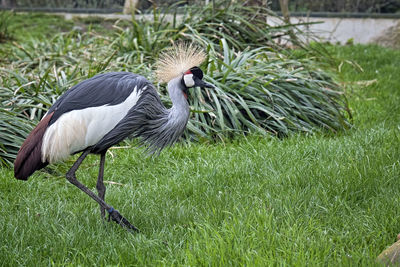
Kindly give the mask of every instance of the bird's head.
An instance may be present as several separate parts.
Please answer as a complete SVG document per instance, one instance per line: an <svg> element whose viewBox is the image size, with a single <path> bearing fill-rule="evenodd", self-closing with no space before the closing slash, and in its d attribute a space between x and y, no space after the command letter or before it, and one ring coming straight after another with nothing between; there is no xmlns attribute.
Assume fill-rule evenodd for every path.
<svg viewBox="0 0 400 267"><path fill-rule="evenodd" d="M182 84L187 88L196 87L202 87L213 88L214 86L202 80L203 78L203 72L199 67L195 66L186 71L183 75L182 80Z"/></svg>
<svg viewBox="0 0 400 267"><path fill-rule="evenodd" d="M158 79L162 82L169 82L174 79L180 79L181 83L181 87L186 97L189 88L194 87L202 87L213 88L214 86L204 81L203 80L203 71L198 66L206 59L205 53L198 47L192 44L180 43L173 46L162 53L157 63L157 71L156 71Z"/></svg>

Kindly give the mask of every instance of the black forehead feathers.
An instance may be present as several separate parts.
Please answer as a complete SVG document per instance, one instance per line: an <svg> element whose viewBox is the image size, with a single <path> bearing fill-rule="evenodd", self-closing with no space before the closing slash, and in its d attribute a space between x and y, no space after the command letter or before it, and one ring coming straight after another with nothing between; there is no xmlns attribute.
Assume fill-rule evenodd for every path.
<svg viewBox="0 0 400 267"><path fill-rule="evenodd" d="M192 67L190 70L193 75L200 79L204 78L203 77L203 73L201 69L199 67L195 66L196 67Z"/></svg>

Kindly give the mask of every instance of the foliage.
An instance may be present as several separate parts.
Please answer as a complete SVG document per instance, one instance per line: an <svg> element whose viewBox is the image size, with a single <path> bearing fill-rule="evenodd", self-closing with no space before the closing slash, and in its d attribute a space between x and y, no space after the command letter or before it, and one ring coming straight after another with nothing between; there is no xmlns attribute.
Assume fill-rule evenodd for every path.
<svg viewBox="0 0 400 267"><path fill-rule="evenodd" d="M190 133L186 135L208 138L217 136L221 138L249 131L262 132L266 130L277 135L286 135L292 131L313 131L319 126L334 132L350 125L342 114L347 113L345 100L339 88L326 73L316 67L312 61L301 61L288 58L277 44L277 40L287 39L290 30L297 30L296 25L278 24L274 26L266 24L264 16L274 16L270 11L261 7L234 5L224 2L217 6L195 7L189 8L179 16L172 12L161 13L157 10L153 10L153 20L133 21L132 27L121 30L114 42L113 48L119 51L129 58L135 58L140 65L152 61L173 40L190 40L207 47L211 60L204 67L206 73L217 87L212 90L194 89L192 100L194 119L188 125ZM298 45L305 46L297 40Z"/></svg>
<svg viewBox="0 0 400 267"><path fill-rule="evenodd" d="M287 37L289 30L295 29L295 25L273 26L267 25L260 15L266 10L237 6L221 6L217 12L213 13L210 7L189 8L185 16L171 15L164 15L157 9L153 10L152 19L133 20L130 27L120 29L118 21L114 26L118 31L113 35L100 35L95 32L80 33L75 31L58 34L49 39L31 39L2 48L7 57L0 71L2 86L7 89L0 99L1 107L26 119L26 125L20 124L26 132L31 128L32 120L37 122L56 99L60 95L76 83L103 71L130 71L143 75L153 81L159 87L162 98L167 104L169 100L164 85L157 84L152 71L157 55L173 41L184 40L191 40L208 50L209 58L203 67L208 79L218 87L214 90L192 89L192 105L193 115L186 134L188 138L222 139L239 134L254 132L271 133L282 137L297 131L314 132L320 128L330 132L336 132L349 126L345 99L338 86L327 73L319 69L319 65L310 60L289 58L290 52L284 52L274 39ZM9 149L9 159L15 157L16 149ZM16 139L15 143L19 146L20 140ZM235 35L241 38L231 38Z"/></svg>
<svg viewBox="0 0 400 267"><path fill-rule="evenodd" d="M275 49L282 49L283 47L277 44L285 40L289 39L289 32L297 30L296 25L283 23L282 19L270 10L262 6L248 6L240 4L232 4L231 1L221 1L216 4L203 7L196 6L187 8L183 14L182 22L184 30L181 36L194 40L201 40L205 44L214 44L219 42L223 37L230 46L240 51L248 47L252 48L269 46ZM301 43L296 43L296 45L301 45ZM293 43L297 40L291 40Z"/></svg>
<svg viewBox="0 0 400 267"><path fill-rule="evenodd" d="M1 131L0 138L0 165L6 165L14 161L16 153L18 152L20 146L25 139L33 128L33 122L26 119L16 112L0 106L0 127Z"/></svg>
<svg viewBox="0 0 400 267"><path fill-rule="evenodd" d="M261 6L245 6L237 4L231 4L230 1L221 1L218 5L196 6L189 6L183 9L178 7L179 3L163 9L153 9L153 14L142 16L137 20L133 20L131 26L120 30L117 34L113 48L123 53L132 53L143 62L144 58L147 62L155 59L158 55L160 51L166 47L172 42L178 40L188 40L197 42L205 47L216 44L218 49L220 39L225 39L229 46L240 51L247 48L270 47L281 52L289 40L289 32L296 31L299 35L304 34L296 27L303 24L285 24L280 17L268 9ZM304 44L298 40L290 40L296 45L304 48ZM267 18L271 19L274 23L267 23Z"/></svg>
<svg viewBox="0 0 400 267"><path fill-rule="evenodd" d="M350 125L343 116L346 106L345 99L337 86L322 70L315 70L312 62L291 60L282 55L261 48L234 53L227 45L223 38L220 46L223 46L224 57L220 59L211 53L212 60L207 67L208 79L217 87L213 89L193 89L192 103L194 111L194 119L189 124L189 129L203 137L214 136L224 137L247 132L257 132L262 133L266 131L279 136L285 136L294 131L300 131L311 132L320 127L332 132L348 127Z"/></svg>
<svg viewBox="0 0 400 267"><path fill-rule="evenodd" d="M12 34L10 30L10 22L12 15L12 13L7 11L4 11L0 10L0 43L4 42L8 40L12 39Z"/></svg>

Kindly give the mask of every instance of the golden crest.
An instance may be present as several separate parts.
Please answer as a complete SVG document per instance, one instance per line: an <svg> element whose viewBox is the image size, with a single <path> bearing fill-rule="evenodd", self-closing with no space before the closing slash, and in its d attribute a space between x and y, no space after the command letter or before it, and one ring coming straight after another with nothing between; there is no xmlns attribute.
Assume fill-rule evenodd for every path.
<svg viewBox="0 0 400 267"><path fill-rule="evenodd" d="M195 45L191 43L182 43L175 44L160 55L159 59L156 64L157 69L156 74L159 81L168 83L170 80L181 75L188 70L195 66L199 66L203 62L206 57L206 55L202 49Z"/></svg>

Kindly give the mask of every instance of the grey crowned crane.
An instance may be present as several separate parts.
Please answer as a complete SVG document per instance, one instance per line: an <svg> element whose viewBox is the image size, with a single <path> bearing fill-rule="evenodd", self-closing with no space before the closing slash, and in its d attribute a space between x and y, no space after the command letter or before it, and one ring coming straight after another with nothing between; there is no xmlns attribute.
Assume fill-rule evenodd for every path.
<svg viewBox="0 0 400 267"><path fill-rule="evenodd" d="M97 75L81 82L69 89L58 99L28 136L22 145L14 163L14 172L16 179L25 180L36 171L50 164L64 160L74 153L82 153L66 174L67 180L100 204L101 216L104 220L106 210L112 220L131 230L138 231L135 227L115 209L104 201L106 189L103 182L104 167L106 152L109 148L129 136L137 137L152 152L159 152L164 148L171 145L182 135L189 118L189 105L187 99L188 88L197 86L202 87L214 87L202 80L203 74L199 66L205 58L204 52L193 45L181 44L174 46L160 57L157 66L157 75L160 81L168 83L168 91L173 106L168 109L163 105L155 88L147 79L139 75L127 72L114 72ZM85 158L89 153L100 154L100 166L96 188L99 194L97 195L77 180L75 173Z"/></svg>

